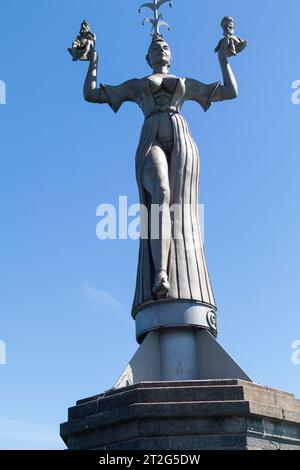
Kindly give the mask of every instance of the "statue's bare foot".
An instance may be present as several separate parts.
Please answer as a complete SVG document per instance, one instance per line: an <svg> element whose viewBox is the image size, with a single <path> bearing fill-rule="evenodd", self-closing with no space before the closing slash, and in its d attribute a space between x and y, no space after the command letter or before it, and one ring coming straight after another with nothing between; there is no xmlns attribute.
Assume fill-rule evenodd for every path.
<svg viewBox="0 0 300 470"><path fill-rule="evenodd" d="M166 272L165 271L161 271L157 273L153 287L153 292L156 296L158 299L163 298L167 295L170 288L170 285L168 281L168 277Z"/></svg>

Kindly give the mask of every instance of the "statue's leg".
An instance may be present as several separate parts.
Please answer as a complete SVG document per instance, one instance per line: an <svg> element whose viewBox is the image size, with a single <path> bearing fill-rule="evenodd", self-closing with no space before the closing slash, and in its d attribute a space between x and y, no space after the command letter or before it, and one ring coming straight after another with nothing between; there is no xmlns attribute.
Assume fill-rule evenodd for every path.
<svg viewBox="0 0 300 470"><path fill-rule="evenodd" d="M143 185L150 196L151 204L150 224L149 222L151 251L153 262L155 269L155 277L154 292L158 295L166 295L169 288L167 273L168 260L171 240L170 194L168 163L166 154L159 145L154 144L146 159L143 170Z"/></svg>

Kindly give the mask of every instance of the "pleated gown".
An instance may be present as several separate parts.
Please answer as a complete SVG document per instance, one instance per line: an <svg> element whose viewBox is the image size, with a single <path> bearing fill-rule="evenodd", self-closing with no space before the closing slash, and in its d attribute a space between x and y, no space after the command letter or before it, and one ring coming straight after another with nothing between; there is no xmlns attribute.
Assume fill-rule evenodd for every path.
<svg viewBox="0 0 300 470"><path fill-rule="evenodd" d="M140 80L134 79L116 87L104 86L111 107L116 112L124 101L136 101L144 112L145 119L136 156L136 177L139 190L140 203L146 206L150 215L149 198L143 185L143 165L156 138L158 127L158 113L167 111L171 118L174 136L174 145L169 164L169 179L171 198L170 206L176 205L176 210L171 212L172 230L170 251L169 255L167 273L169 277L170 289L165 301L184 300L205 303L216 309L216 304L205 259L199 221L199 187L200 159L196 144L192 137L185 119L181 114L181 108L185 100L193 100L198 102L206 112L210 106L212 98L220 83L206 85L194 79L178 79L177 87L168 105L162 109L153 99L148 77ZM144 235L140 240L136 285L132 309L133 316L144 307L156 301L152 289L155 277L155 271L151 254L150 233L145 238L148 228L148 222L143 228L143 217L141 223L141 231Z"/></svg>

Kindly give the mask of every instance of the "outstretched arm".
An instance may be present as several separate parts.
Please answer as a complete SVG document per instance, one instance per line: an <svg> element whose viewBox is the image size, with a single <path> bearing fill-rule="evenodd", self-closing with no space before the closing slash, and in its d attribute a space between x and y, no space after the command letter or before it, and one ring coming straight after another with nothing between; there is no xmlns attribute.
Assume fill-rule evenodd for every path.
<svg viewBox="0 0 300 470"><path fill-rule="evenodd" d="M223 79L224 84L219 86L212 98L211 101L215 102L216 101L229 100L237 98L238 94L238 86L234 74L228 61L226 50L224 48L220 48L218 55L222 73Z"/></svg>
<svg viewBox="0 0 300 470"><path fill-rule="evenodd" d="M88 70L84 85L83 93L84 95L84 99L89 102L96 103L108 103L108 99L107 95L102 87L98 88L97 87L98 62L98 54L93 48L90 52L90 61Z"/></svg>

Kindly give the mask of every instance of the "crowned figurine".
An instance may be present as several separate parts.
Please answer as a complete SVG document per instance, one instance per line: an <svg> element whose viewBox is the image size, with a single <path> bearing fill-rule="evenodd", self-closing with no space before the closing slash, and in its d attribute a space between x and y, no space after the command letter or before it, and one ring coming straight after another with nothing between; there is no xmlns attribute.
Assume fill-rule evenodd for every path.
<svg viewBox="0 0 300 470"><path fill-rule="evenodd" d="M85 19L81 25L79 34L73 43L71 48L68 49L68 50L72 57L74 61L80 60L81 61L89 61L89 54L91 50L95 47L96 41L96 36L91 30L89 25Z"/></svg>
<svg viewBox="0 0 300 470"><path fill-rule="evenodd" d="M241 52L245 49L247 45L247 41L243 40L235 35L234 26L235 22L234 18L230 17L231 16L227 16L222 19L221 26L224 32L224 38L221 39L215 49L216 54L222 48L227 49L229 57L234 56Z"/></svg>

